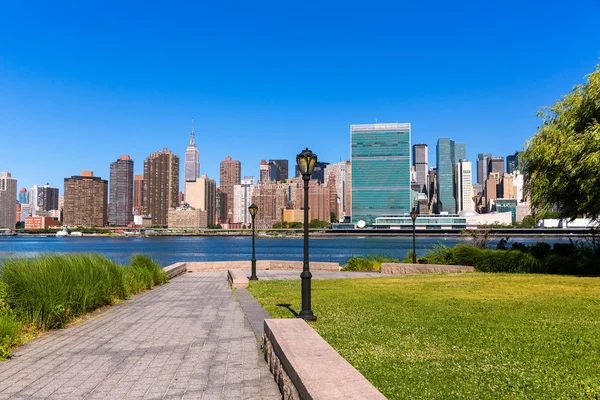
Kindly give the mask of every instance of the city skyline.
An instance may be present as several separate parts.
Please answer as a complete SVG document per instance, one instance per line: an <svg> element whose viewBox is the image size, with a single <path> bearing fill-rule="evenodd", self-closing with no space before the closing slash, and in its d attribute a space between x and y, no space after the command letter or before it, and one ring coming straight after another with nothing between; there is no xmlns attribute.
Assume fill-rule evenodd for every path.
<svg viewBox="0 0 600 400"><path fill-rule="evenodd" d="M141 174L141 162L150 152L166 147L183 158L188 140L190 118L196 120L196 142L202 158L202 173L218 180L219 163L227 154L241 162L244 174L257 177L260 159L293 159L306 146L316 152L321 160L333 163L349 159L348 125L410 120L413 128L413 140L434 149L437 139L446 136L468 144L467 159L474 163L477 153L514 154L535 132L540 121L534 114L541 106L550 105L593 69L600 55L600 34L594 27L599 4L589 1L558 6L545 2L521 4L436 4L431 13L431 5L384 2L373 6L323 4L318 9L305 5L280 4L264 8L241 4L231 9L220 4L173 6L167 11L151 5L119 4L111 12L133 18L114 19L83 4L73 6L38 4L32 10L17 2L5 5L0 33L9 39L0 44L0 135L4 152L0 170L11 172L25 188L47 183L59 188L63 179L85 168L105 179L109 177L109 163L122 154L129 154L136 164L135 174ZM403 30L391 29L398 14L403 16ZM554 40L539 39L556 35L555 26L561 26L564 33ZM189 15L201 19L202 23L189 24ZM362 29L355 29L348 21L361 21ZM40 151L28 158L28 146ZM434 154L430 150L428 163L433 166Z"/></svg>

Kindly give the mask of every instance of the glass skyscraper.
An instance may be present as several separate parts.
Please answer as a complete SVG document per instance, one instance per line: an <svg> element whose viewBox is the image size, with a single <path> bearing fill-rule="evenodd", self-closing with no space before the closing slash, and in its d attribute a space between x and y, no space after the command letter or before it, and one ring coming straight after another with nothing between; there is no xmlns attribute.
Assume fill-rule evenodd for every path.
<svg viewBox="0 0 600 400"><path fill-rule="evenodd" d="M447 212L450 214L456 214L456 198L454 190L454 168L457 162L462 159L466 159L466 143L457 143L448 138L440 138L437 143L436 152L437 173L438 197L438 212Z"/></svg>
<svg viewBox="0 0 600 400"><path fill-rule="evenodd" d="M351 157L352 173L351 194L352 224L364 219L367 225L372 225L377 217L399 216L410 212L410 123L394 124L377 124L351 125L350 129L351 137Z"/></svg>

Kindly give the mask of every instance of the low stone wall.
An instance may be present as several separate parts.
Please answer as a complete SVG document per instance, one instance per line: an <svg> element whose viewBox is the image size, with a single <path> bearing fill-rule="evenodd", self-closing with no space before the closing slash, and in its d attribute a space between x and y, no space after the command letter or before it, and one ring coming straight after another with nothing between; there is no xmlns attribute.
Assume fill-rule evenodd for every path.
<svg viewBox="0 0 600 400"><path fill-rule="evenodd" d="M175 278L174 277L184 273L187 271L186 263L175 263L164 268L163 270L167 275L169 279Z"/></svg>
<svg viewBox="0 0 600 400"><path fill-rule="evenodd" d="M228 280L232 288L247 288L249 283L248 277L247 277L245 272L241 270L228 270Z"/></svg>
<svg viewBox="0 0 600 400"><path fill-rule="evenodd" d="M264 348L265 358L282 394L283 400L318 399L342 400L386 399L383 395L365 378L343 358L312 328L303 319L265 319L264 324Z"/></svg>
<svg viewBox="0 0 600 400"><path fill-rule="evenodd" d="M444 265L428 264L418 264L396 263L382 263L380 272L384 274L412 274L435 273L446 273L469 272L473 272L474 268L470 266Z"/></svg>
<svg viewBox="0 0 600 400"><path fill-rule="evenodd" d="M251 270L251 261L215 261L213 262L188 262L186 263L188 271L197 272L209 271L226 270L234 269L247 270ZM302 270L303 263L299 261L265 260L257 260L256 267L259 270ZM340 267L338 263L330 262L310 262L310 269L316 271L339 271Z"/></svg>

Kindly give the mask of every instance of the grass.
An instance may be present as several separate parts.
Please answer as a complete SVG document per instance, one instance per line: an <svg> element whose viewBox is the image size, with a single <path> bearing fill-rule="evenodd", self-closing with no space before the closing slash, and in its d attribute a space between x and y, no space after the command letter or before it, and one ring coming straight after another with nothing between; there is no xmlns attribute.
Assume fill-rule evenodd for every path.
<svg viewBox="0 0 600 400"><path fill-rule="evenodd" d="M424 275L388 278L313 281L312 302L317 321L310 325L389 399L418 398L489 399L506 398L566 398L599 399L600 393L600 279L550 275L473 273L460 275ZM273 317L282 318L293 317L286 304L294 310L300 311L300 281L259 281L250 283L250 291Z"/></svg>
<svg viewBox="0 0 600 400"><path fill-rule="evenodd" d="M379 271L381 268L381 263L399 263L398 259L393 258L380 255L372 256L374 255L365 256L353 257L348 260L346 265L344 266L343 270L348 271Z"/></svg>
<svg viewBox="0 0 600 400"><path fill-rule="evenodd" d="M0 272L0 359L5 359L9 354L11 348L39 332L56 328L61 328L74 319L96 309L113 303L167 281L167 277L161 267L151 259L142 255L133 255L128 266L122 266L103 256L91 254L77 255L48 255L31 259L15 258L2 260Z"/></svg>

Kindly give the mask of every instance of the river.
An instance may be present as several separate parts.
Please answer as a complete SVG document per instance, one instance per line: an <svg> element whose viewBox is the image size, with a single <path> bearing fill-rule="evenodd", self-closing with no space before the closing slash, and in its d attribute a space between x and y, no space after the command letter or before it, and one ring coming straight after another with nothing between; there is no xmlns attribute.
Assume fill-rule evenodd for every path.
<svg viewBox="0 0 600 400"><path fill-rule="evenodd" d="M177 262L194 261L220 261L249 260L251 256L251 237L172 236L166 237L67 237L63 238L30 236L14 236L12 237L0 237L0 259L13 256L22 257L31 257L46 253L98 253L103 254L120 263L125 263L132 254L141 253L152 257L163 266ZM412 237L328 237L328 238L310 238L310 261L331 261L343 264L352 256L371 255L383 255L400 259L404 258L412 247ZM303 256L303 240L299 238L256 238L256 259L301 260ZM416 246L418 255L439 244L453 246L466 240L456 237L417 237ZM541 240L534 238L515 238L510 240L530 244ZM568 242L568 237L560 238L544 239L547 243ZM489 240L489 247L494 247L499 239Z"/></svg>

